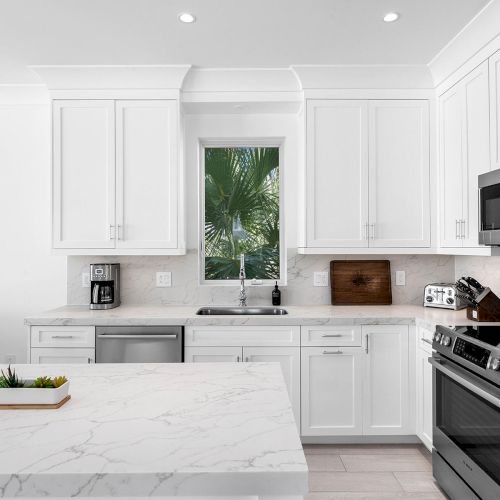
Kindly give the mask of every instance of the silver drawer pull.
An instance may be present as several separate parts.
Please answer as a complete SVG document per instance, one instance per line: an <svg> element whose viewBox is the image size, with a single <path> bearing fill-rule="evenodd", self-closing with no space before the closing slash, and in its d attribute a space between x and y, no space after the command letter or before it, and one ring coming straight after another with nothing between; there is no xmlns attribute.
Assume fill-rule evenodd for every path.
<svg viewBox="0 0 500 500"><path fill-rule="evenodd" d="M324 338L328 338L341 337L344 335L340 334L323 334L322 337Z"/></svg>
<svg viewBox="0 0 500 500"><path fill-rule="evenodd" d="M151 335L128 335L124 334L120 335L110 334L101 334L97 336L100 339L176 339L178 334L173 334Z"/></svg>
<svg viewBox="0 0 500 500"><path fill-rule="evenodd" d="M74 335L53 335L52 338L55 339L70 339L74 338Z"/></svg>
<svg viewBox="0 0 500 500"><path fill-rule="evenodd" d="M432 345L432 341L428 339L424 338L421 338L421 342L422 341L430 345Z"/></svg>
<svg viewBox="0 0 500 500"><path fill-rule="evenodd" d="M341 350L333 351L329 351L325 350L324 349L323 354L343 354L343 351Z"/></svg>

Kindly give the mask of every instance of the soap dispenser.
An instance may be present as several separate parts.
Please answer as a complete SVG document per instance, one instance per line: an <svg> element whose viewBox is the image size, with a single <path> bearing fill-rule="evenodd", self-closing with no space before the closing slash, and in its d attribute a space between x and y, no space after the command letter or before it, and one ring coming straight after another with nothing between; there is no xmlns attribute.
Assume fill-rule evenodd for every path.
<svg viewBox="0 0 500 500"><path fill-rule="evenodd" d="M272 305L275 306L280 306L281 304L281 292L279 289L276 280L275 285L275 286L272 292Z"/></svg>

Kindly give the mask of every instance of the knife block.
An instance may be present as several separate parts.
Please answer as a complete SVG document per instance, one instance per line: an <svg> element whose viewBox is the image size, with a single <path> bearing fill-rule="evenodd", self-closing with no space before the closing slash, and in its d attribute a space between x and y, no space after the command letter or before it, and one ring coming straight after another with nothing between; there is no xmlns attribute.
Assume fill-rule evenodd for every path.
<svg viewBox="0 0 500 500"><path fill-rule="evenodd" d="M474 321L483 322L500 322L500 300L494 293L490 291L479 303L476 307L467 306L467 318Z"/></svg>

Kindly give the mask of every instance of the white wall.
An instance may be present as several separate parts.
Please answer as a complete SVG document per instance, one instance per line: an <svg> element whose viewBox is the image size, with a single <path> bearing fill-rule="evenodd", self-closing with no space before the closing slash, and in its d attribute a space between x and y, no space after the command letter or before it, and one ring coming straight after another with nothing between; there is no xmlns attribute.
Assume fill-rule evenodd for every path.
<svg viewBox="0 0 500 500"><path fill-rule="evenodd" d="M64 304L66 289L66 258L50 256L50 117L47 96L36 87L15 88L11 87L0 87L0 266L0 362L4 362L6 355L14 354L19 362L26 362L26 333L22 318L32 313Z"/></svg>

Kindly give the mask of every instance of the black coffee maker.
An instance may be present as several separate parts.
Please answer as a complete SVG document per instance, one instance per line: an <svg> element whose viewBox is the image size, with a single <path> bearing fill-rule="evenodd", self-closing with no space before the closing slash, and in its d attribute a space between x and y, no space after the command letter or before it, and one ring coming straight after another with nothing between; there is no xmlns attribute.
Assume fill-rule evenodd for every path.
<svg viewBox="0 0 500 500"><path fill-rule="evenodd" d="M91 284L90 303L90 309L110 309L120 306L120 264L90 264L90 280Z"/></svg>

